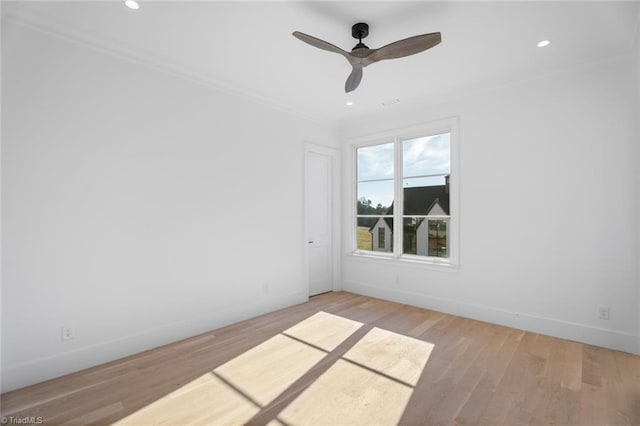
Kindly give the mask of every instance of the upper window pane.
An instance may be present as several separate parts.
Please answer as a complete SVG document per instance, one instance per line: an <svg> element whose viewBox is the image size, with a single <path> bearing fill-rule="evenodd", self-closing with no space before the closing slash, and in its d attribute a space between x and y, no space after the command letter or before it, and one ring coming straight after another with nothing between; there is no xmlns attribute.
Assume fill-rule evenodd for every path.
<svg viewBox="0 0 640 426"><path fill-rule="evenodd" d="M449 179L447 175L444 185L424 186L405 187L403 193L403 215L409 215L446 216L450 215Z"/></svg>
<svg viewBox="0 0 640 426"><path fill-rule="evenodd" d="M357 181L388 178L393 180L394 174L394 143L390 143L380 145L365 147L357 149Z"/></svg>
<svg viewBox="0 0 640 426"><path fill-rule="evenodd" d="M366 182L358 183L357 200L357 214L384 215L393 214L392 208L394 193L394 187L393 180Z"/></svg>
<svg viewBox="0 0 640 426"><path fill-rule="evenodd" d="M422 176L429 175L446 174L450 174L450 133L441 134L402 141L403 157L403 177Z"/></svg>

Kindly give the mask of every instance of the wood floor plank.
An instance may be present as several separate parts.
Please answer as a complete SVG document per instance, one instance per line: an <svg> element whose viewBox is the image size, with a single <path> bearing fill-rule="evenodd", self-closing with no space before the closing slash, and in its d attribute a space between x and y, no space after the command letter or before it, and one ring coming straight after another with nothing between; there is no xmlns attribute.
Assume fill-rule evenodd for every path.
<svg viewBox="0 0 640 426"><path fill-rule="evenodd" d="M638 356L349 293L337 292L315 296L308 302L227 326L184 340L0 396L2 416L41 416L47 425L159 424L220 424L325 425L334 422L342 424L481 425L640 425L640 360Z"/></svg>

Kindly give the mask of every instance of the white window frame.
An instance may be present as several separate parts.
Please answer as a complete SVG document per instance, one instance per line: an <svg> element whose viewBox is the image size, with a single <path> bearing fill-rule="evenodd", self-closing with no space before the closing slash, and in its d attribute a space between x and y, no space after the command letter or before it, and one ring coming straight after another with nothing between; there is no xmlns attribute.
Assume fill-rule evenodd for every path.
<svg viewBox="0 0 640 426"><path fill-rule="evenodd" d="M356 258L366 261L403 263L415 265L423 265L433 269L455 271L459 269L459 222L460 218L459 195L459 117L451 117L399 129L391 130L364 137L353 139L349 142L351 173L350 210L350 244L347 254ZM448 243L449 257L445 258L407 254L402 254L402 233L392 232L394 250L390 253L361 250L357 249L357 149L366 147L390 143L394 142L394 225L403 223L403 183L402 168L403 164L402 151L402 141L439 134L450 133L450 174L449 181L450 209L448 217L441 217L448 220ZM438 220L439 216L428 216L432 220Z"/></svg>

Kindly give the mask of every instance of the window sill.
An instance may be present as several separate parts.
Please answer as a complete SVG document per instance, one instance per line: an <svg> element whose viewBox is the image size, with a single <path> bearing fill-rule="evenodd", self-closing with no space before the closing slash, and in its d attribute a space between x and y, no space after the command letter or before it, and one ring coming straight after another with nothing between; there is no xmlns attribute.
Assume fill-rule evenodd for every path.
<svg viewBox="0 0 640 426"><path fill-rule="evenodd" d="M348 258L359 262L383 264L394 265L403 265L424 269L447 272L457 272L460 265L449 260L439 260L409 255L405 255L397 257L387 254L378 254L370 252L360 251L345 253Z"/></svg>

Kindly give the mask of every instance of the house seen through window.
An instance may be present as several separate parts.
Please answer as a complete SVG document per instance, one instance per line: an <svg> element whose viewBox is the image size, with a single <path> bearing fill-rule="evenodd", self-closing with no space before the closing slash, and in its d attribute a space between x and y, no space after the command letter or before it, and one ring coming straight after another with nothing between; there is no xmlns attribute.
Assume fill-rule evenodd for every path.
<svg viewBox="0 0 640 426"><path fill-rule="evenodd" d="M450 132L409 139L395 139L388 143L360 147L356 149L357 172L356 249L360 251L384 252L396 255L409 255L440 258L450 258Z"/></svg>

